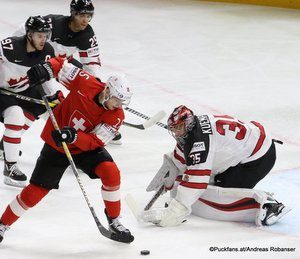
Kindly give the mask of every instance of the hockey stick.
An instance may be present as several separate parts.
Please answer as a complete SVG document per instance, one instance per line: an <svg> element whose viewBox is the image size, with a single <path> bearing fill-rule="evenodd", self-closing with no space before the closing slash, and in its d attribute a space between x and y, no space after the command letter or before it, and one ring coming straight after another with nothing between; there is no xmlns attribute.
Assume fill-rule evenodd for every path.
<svg viewBox="0 0 300 259"><path fill-rule="evenodd" d="M149 121L152 118L135 110L131 108L127 107L126 106L125 110L129 111L129 112L134 114L140 117ZM167 125L160 122L156 122L152 121L152 123L157 125L163 128L167 129ZM127 124L129 124L128 122ZM136 126L135 128L137 128Z"/></svg>
<svg viewBox="0 0 300 259"><path fill-rule="evenodd" d="M46 105L44 101L39 99L34 98L22 95L6 90L2 89L0 89L0 94L1 94L9 96L14 96L15 98L30 102L42 105ZM49 102L48 102L50 107L55 107L56 105L55 103Z"/></svg>
<svg viewBox="0 0 300 259"><path fill-rule="evenodd" d="M163 184L153 196L150 200L146 205L144 209L145 211L150 209L156 201L164 191L165 190L165 186Z"/></svg>
<svg viewBox="0 0 300 259"><path fill-rule="evenodd" d="M143 221L141 217L141 215L142 211L140 210L136 201L130 193L129 193L125 196L125 200L129 208L136 219L139 223L142 223ZM162 185L159 189L152 197L145 207L144 210L145 211L149 210L164 191L164 185Z"/></svg>
<svg viewBox="0 0 300 259"><path fill-rule="evenodd" d="M72 170L76 178L83 195L92 215L97 226L101 234L105 237L115 241L126 243L128 243L128 240L125 240L122 235L119 235L106 229L101 223L98 218L93 207L92 206L89 200L83 185L79 176L79 174L71 154L65 142L62 142L62 146L66 155L68 159ZM60 129L56 119L47 99L46 95L43 90L41 86L40 85L40 90L42 94L42 98L44 102L50 118L52 122L54 129L59 131L60 133Z"/></svg>
<svg viewBox="0 0 300 259"><path fill-rule="evenodd" d="M165 117L166 113L163 111L161 111L154 115L155 116L150 117L146 116L150 119L147 119L144 123L140 124L134 124L126 122L123 122L124 125L127 126L142 130L144 130L154 125L155 124L159 123L160 120L164 117Z"/></svg>

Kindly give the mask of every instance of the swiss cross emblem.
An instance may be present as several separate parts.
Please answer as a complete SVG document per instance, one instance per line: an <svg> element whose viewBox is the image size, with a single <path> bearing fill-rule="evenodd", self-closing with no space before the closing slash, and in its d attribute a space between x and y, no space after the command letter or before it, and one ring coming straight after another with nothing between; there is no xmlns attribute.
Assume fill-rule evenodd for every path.
<svg viewBox="0 0 300 259"><path fill-rule="evenodd" d="M83 132L92 128L93 128L93 124L80 112L77 110L75 110L71 116L69 122L70 127L72 127L76 129L77 131L79 130L83 131Z"/></svg>

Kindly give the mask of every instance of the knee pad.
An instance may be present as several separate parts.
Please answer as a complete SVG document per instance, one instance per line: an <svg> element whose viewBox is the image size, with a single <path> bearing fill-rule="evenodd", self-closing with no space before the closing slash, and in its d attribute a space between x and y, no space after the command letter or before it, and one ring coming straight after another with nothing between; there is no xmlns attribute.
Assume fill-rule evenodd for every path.
<svg viewBox="0 0 300 259"><path fill-rule="evenodd" d="M19 130L21 130L23 127L25 123L25 117L22 108L19 106L13 105L15 106L11 106L4 110L3 114L4 120L4 124L7 126L16 126L15 130ZM18 127L22 127L19 129L18 128Z"/></svg>
<svg viewBox="0 0 300 259"><path fill-rule="evenodd" d="M112 189L109 187L115 187L119 188L120 184L120 172L115 162L107 161L106 161L98 164L95 170L96 175L100 178L105 189Z"/></svg>
<svg viewBox="0 0 300 259"><path fill-rule="evenodd" d="M20 198L22 202L27 206L25 207L32 207L36 205L42 198L48 194L49 190L39 186L33 184L29 184L28 186L24 188L20 194Z"/></svg>

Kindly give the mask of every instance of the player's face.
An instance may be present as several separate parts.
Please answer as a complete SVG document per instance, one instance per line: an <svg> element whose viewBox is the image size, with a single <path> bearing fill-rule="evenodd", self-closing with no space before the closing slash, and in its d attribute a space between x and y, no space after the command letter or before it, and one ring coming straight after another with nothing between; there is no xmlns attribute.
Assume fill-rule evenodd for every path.
<svg viewBox="0 0 300 259"><path fill-rule="evenodd" d="M114 110L118 108L121 108L122 106L122 101L116 97L114 96L112 96L109 100L105 102L106 107L110 110Z"/></svg>
<svg viewBox="0 0 300 259"><path fill-rule="evenodd" d="M83 13L81 14L77 14L73 16L72 25L73 29L75 29L75 31L80 31L85 29L88 25L92 18L92 15L90 14Z"/></svg>
<svg viewBox="0 0 300 259"><path fill-rule="evenodd" d="M43 50L43 49L45 45L45 44L49 38L49 35L51 35L47 32L33 32L31 35L33 45L34 45L37 50Z"/></svg>
<svg viewBox="0 0 300 259"><path fill-rule="evenodd" d="M181 137L185 135L186 131L185 127L185 123L183 122L179 124L170 128L171 131L175 137Z"/></svg>

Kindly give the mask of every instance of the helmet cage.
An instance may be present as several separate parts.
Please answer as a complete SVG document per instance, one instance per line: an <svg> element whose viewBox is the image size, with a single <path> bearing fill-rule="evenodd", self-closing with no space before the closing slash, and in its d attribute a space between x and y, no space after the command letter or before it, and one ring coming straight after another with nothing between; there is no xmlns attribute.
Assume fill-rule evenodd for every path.
<svg viewBox="0 0 300 259"><path fill-rule="evenodd" d="M188 134L193 128L195 124L195 121L193 112L185 106L183 105L179 105L181 106L176 107L173 111L169 117L167 122L168 126L168 130L171 135L180 143L183 144L185 139L188 135ZM175 132L182 127L182 123L184 130L184 134L178 136L177 137Z"/></svg>

